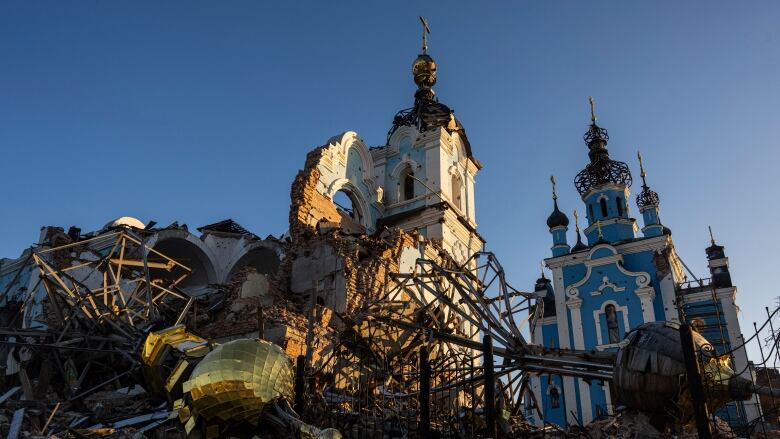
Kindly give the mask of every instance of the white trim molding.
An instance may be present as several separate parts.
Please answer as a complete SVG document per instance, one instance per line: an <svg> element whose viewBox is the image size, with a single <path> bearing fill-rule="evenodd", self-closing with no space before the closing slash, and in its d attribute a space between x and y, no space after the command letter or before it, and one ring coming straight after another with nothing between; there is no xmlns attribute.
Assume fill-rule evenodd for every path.
<svg viewBox="0 0 780 439"><path fill-rule="evenodd" d="M619 287L615 284L610 282L608 276L604 276L602 280L602 284L598 287L596 291L590 292L590 296L598 296L602 294L604 289L610 288L616 293L625 291L625 287Z"/></svg>

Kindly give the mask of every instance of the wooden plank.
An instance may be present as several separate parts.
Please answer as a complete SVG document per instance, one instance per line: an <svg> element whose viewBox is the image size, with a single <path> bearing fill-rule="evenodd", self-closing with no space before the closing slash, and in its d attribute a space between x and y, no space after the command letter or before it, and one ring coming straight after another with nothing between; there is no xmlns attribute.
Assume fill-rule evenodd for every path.
<svg viewBox="0 0 780 439"><path fill-rule="evenodd" d="M12 418L7 437L7 439L18 439L20 434L24 417L25 408L20 408L15 411Z"/></svg>
<svg viewBox="0 0 780 439"><path fill-rule="evenodd" d="M1 405L5 402L21 389L21 387L20 386L16 386L9 390L4 394L0 397L0 405Z"/></svg>

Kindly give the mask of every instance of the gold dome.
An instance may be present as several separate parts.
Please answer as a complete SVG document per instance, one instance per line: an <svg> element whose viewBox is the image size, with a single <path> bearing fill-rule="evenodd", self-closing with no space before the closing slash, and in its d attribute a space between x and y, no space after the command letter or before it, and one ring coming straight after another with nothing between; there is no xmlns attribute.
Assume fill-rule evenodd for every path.
<svg viewBox="0 0 780 439"><path fill-rule="evenodd" d="M291 360L279 346L262 340L240 339L219 346L207 355L194 369L188 381L184 383L184 391L190 393L192 400L191 406L194 412L207 420L215 420L223 422L244 420L256 425L264 406L280 395L292 400L293 392L293 366Z"/></svg>
<svg viewBox="0 0 780 439"><path fill-rule="evenodd" d="M436 63L428 54L420 54L415 60L412 67L412 70L415 83L420 87L432 87L436 82Z"/></svg>

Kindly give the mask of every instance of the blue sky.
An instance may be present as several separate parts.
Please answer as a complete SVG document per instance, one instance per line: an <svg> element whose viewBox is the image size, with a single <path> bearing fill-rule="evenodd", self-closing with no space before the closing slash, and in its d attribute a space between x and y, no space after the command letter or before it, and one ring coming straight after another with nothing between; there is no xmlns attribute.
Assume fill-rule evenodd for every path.
<svg viewBox="0 0 780 439"><path fill-rule="evenodd" d="M583 207L572 184L573 177L587 162L587 150L581 139L588 122L588 95L595 96L600 124L609 130L611 156L629 163L638 182L637 148L644 154L649 183L661 195L662 221L672 229L679 254L700 277L707 274L703 250L708 244L707 225L711 225L730 258L733 278L739 287L743 326L760 318L777 297L775 253L780 245L777 195L780 128L780 3L775 1L643 2L607 1L511 2L207 2L5 1L0 4L0 148L4 188L0 210L0 256L13 257L37 239L39 227L48 224L94 230L116 216L129 215L164 225L177 220L195 227L229 217L262 236L286 231L290 183L308 151L339 132L355 130L371 145L383 144L395 112L412 104L414 88L409 68L420 47L419 15L428 16L432 30L428 46L439 67L438 97L455 110L466 128L475 154L485 166L476 179L478 227L518 288L531 288L551 242L544 222L551 209L548 177L557 175L561 208L567 211Z"/></svg>

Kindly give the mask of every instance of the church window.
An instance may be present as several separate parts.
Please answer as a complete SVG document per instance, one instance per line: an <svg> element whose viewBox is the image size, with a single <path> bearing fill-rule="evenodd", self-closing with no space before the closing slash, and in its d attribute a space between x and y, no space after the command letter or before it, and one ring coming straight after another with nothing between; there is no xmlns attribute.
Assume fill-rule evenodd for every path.
<svg viewBox="0 0 780 439"><path fill-rule="evenodd" d="M624 211L623 201L622 201L621 197L616 197L616 204L617 208L618 216L622 216Z"/></svg>
<svg viewBox="0 0 780 439"><path fill-rule="evenodd" d="M462 198L461 194L462 190L461 180L459 176L455 175L452 175L451 184L452 194L451 199L453 203L458 209L462 209Z"/></svg>
<svg viewBox="0 0 780 439"><path fill-rule="evenodd" d="M602 198L598 201L600 202L601 213L602 217L606 218L608 216L608 212L607 207L606 198Z"/></svg>
<svg viewBox="0 0 780 439"><path fill-rule="evenodd" d="M337 192L333 197L333 201L338 210L342 212L359 223L362 223L362 215L355 200L354 196L352 193L342 189Z"/></svg>
<svg viewBox="0 0 780 439"><path fill-rule="evenodd" d="M410 166L406 166L400 173L398 178L399 192L398 196L399 200L397 201L404 201L412 199L415 197L415 187L414 174Z"/></svg>
<svg viewBox="0 0 780 439"><path fill-rule="evenodd" d="M609 343L612 344L620 342L619 332L619 328L616 309L614 305L610 304L605 307L605 314L607 326Z"/></svg>
<svg viewBox="0 0 780 439"><path fill-rule="evenodd" d="M551 408L559 408L560 406L560 395L559 391L557 387L553 386L550 390L550 396Z"/></svg>
<svg viewBox="0 0 780 439"><path fill-rule="evenodd" d="M414 198L414 181L413 176L414 176L413 172L410 172L404 175L403 189L404 187L404 199L407 200Z"/></svg>
<svg viewBox="0 0 780 439"><path fill-rule="evenodd" d="M594 222L595 220L593 208L593 205L591 204L588 205L589 213L589 214L591 222Z"/></svg>

